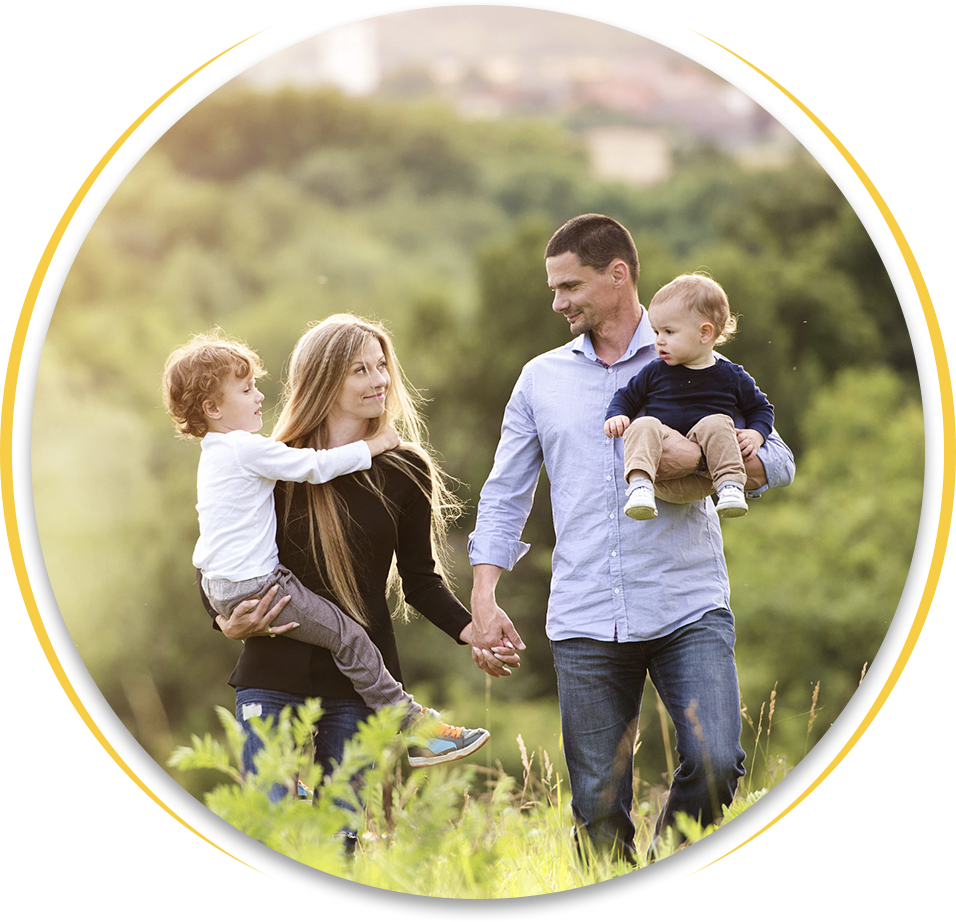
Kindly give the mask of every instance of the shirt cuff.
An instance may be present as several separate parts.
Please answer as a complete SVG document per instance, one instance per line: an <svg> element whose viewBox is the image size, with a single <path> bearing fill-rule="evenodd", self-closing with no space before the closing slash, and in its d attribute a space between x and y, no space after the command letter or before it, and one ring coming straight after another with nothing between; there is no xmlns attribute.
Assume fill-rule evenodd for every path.
<svg viewBox="0 0 956 922"><path fill-rule="evenodd" d="M472 565L488 564L511 570L514 566L530 549L530 544L518 540L479 536L477 532L473 532L469 537L468 544L469 559Z"/></svg>
<svg viewBox="0 0 956 922"><path fill-rule="evenodd" d="M767 483L755 490L746 492L747 498L757 498L768 489L776 487L787 486L793 481L794 473L794 465L791 453L778 437L767 440L758 450L757 455L764 467Z"/></svg>
<svg viewBox="0 0 956 922"><path fill-rule="evenodd" d="M365 440L359 440L355 444L360 446L359 451L360 456L358 470L367 470L371 468L372 458L368 442Z"/></svg>

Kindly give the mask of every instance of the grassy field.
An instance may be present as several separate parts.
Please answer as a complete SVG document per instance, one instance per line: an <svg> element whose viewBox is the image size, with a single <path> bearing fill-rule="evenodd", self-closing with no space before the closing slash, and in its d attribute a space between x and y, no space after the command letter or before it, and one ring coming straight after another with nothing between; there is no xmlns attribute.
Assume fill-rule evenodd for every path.
<svg viewBox="0 0 956 922"><path fill-rule="evenodd" d="M241 766L242 735L232 714L219 709L225 742L208 735L176 750L169 764L180 771L213 770L225 779L204 796L207 806L226 821L269 847L302 864L376 888L410 894L471 899L521 897L571 890L633 872L640 868L601 857L580 861L573 840L568 783L546 749L528 752L520 735L517 739L523 766L521 778L468 761L412 770L404 759L397 715L379 712L347 746L341 766L325 780L311 760L310 728L321 712L320 702L310 702L295 713L287 711L276 726L268 721L257 728L265 744L257 759L258 775L244 778ZM774 707L773 694L754 720L744 709L745 734L752 734L747 775L740 784L736 800L724 814L724 823L751 805L787 773L787 766L771 755L770 744ZM633 809L639 855L646 852L665 788L637 784ZM679 827L687 846L713 831L681 816ZM354 856L345 856L342 831L348 827L358 832ZM675 849L675 836L665 842L664 857ZM814 700L808 717L808 737L815 717ZM302 794L303 788L320 792L315 798ZM352 784L360 772L362 784Z"/></svg>

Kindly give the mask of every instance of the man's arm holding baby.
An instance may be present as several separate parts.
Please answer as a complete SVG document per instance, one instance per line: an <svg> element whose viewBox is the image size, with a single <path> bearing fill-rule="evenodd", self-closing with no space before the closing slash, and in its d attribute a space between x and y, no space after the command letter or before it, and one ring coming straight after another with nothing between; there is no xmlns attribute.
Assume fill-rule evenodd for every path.
<svg viewBox="0 0 956 922"><path fill-rule="evenodd" d="M788 486L792 481L794 474L793 454L774 429L767 440L743 459L748 480L744 488L748 493L760 491L770 487ZM665 438L657 476L658 480L672 480L705 470L703 452L699 445L671 429ZM738 429L738 439L750 440L749 431ZM761 438L760 433L753 433Z"/></svg>

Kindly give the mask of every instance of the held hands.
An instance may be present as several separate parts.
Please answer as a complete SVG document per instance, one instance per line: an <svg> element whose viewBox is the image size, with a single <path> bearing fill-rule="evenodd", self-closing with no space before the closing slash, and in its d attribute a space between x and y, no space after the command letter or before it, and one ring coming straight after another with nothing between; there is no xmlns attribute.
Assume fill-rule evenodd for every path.
<svg viewBox="0 0 956 922"><path fill-rule="evenodd" d="M401 441L398 432L390 425L386 425L384 429L377 435L367 440L372 458L386 451L399 447Z"/></svg>
<svg viewBox="0 0 956 922"><path fill-rule="evenodd" d="M518 651L524 650L525 646L509 617L497 604L495 597L495 586L502 569L488 563L474 566L474 583L471 597L473 620L462 632L460 639L472 645L472 657L477 666L489 675L496 677L511 675L511 669L521 666Z"/></svg>
<svg viewBox="0 0 956 922"><path fill-rule="evenodd" d="M472 659L478 667L492 677L500 677L510 675L512 668L520 668L520 657L516 649L510 642L487 649L475 645L476 630L473 621L464 628L459 636L460 640L471 645Z"/></svg>
<svg viewBox="0 0 956 922"><path fill-rule="evenodd" d="M297 621L273 627L272 622L279 614L291 597L285 596L273 605L279 586L273 586L263 596L261 600L250 599L240 603L232 611L228 619L222 615L217 615L216 621L225 636L231 639L243 641L253 636L277 636L299 626Z"/></svg>
<svg viewBox="0 0 956 922"><path fill-rule="evenodd" d="M606 437L611 438L621 438L630 425L630 419L625 415L619 415L610 418L605 422L604 429Z"/></svg>

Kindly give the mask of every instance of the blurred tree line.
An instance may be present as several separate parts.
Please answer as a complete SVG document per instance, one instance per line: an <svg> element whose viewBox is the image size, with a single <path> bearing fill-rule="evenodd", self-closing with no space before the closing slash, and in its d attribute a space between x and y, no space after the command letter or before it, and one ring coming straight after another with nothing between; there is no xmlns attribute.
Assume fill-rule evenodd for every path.
<svg viewBox="0 0 956 922"><path fill-rule="evenodd" d="M233 705L226 681L239 650L210 626L198 602L190 559L197 532L194 504L198 445L176 441L161 405L158 379L167 353L194 333L218 324L257 348L271 374L262 384L273 421L285 360L307 323L340 310L380 319L392 330L405 371L428 400L431 439L472 510L455 535L459 596L467 603L470 580L465 545L480 487L491 465L503 408L523 362L567 339L566 322L552 315L543 264L544 245L555 227L580 212L604 212L630 227L640 252L642 302L678 273L705 267L725 286L741 330L724 354L748 368L775 405L778 429L797 456L797 481L757 502L745 521L724 533L738 627L742 698L754 714L776 684L775 745L793 764L840 712L879 647L899 600L915 542L922 492L922 417L915 363L902 312L877 251L838 188L810 157L798 154L786 168L749 173L716 149L682 148L668 182L643 190L594 178L580 136L547 120L465 121L438 105L348 99L332 91L261 93L229 85L194 108L148 152L119 187L93 226L66 280L46 338L35 399L32 460L37 521L50 581L77 648L107 700L143 745L160 760L190 733L214 728L213 704ZM406 679L416 693L496 732L494 757L519 773L515 734L558 755L553 670L544 624L553 537L544 483L525 534L533 550L501 584L500 599L529 645L519 674L493 684L494 707L484 713L485 677L422 620L398 629ZM656 781L665 763L647 706L641 758ZM821 718L808 740L805 720L817 681Z"/></svg>

